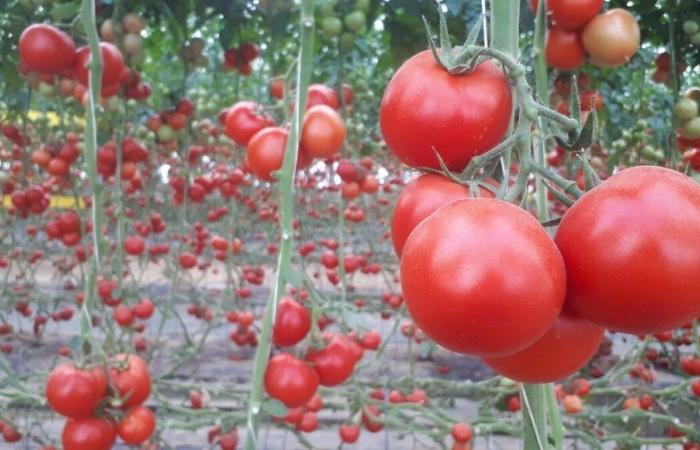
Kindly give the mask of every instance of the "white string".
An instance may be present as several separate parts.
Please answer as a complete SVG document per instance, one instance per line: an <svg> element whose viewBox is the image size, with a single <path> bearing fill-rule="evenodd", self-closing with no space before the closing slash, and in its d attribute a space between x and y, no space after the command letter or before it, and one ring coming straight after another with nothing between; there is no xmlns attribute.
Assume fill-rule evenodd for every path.
<svg viewBox="0 0 700 450"><path fill-rule="evenodd" d="M481 0L481 7L482 11L481 11L483 23L482 25L483 31L484 48L489 46L488 35L488 28L486 8L486 0Z"/></svg>

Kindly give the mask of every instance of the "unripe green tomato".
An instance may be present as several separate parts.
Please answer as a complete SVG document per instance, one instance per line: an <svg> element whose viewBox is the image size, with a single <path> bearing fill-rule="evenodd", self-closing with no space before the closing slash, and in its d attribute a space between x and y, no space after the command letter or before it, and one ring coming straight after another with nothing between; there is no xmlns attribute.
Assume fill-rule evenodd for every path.
<svg viewBox="0 0 700 450"><path fill-rule="evenodd" d="M0 171L0 184L5 184L10 178L6 171Z"/></svg>
<svg viewBox="0 0 700 450"><path fill-rule="evenodd" d="M121 105L121 102L118 96L114 95L109 97L105 103L105 110L109 111L110 112L114 112L118 111Z"/></svg>
<svg viewBox="0 0 700 450"><path fill-rule="evenodd" d="M343 32L339 39L339 45L342 50L346 51L351 50L354 46L356 38L356 34L349 32Z"/></svg>
<svg viewBox="0 0 700 450"><path fill-rule="evenodd" d="M365 13L359 10L355 10L347 14L344 19L344 25L348 30L356 33L364 29L366 25L366 18Z"/></svg>
<svg viewBox="0 0 700 450"><path fill-rule="evenodd" d="M157 135L159 140L165 142L170 142L176 138L175 130L167 124L163 124L157 131Z"/></svg>
<svg viewBox="0 0 700 450"><path fill-rule="evenodd" d="M686 20L683 24L683 30L686 34L691 35L692 35L696 33L700 30L700 27L696 21L692 20Z"/></svg>
<svg viewBox="0 0 700 450"><path fill-rule="evenodd" d="M321 25L321 29L324 34L330 37L335 37L339 36L342 32L343 26L342 21L338 18L334 16L329 16L322 19Z"/></svg>
<svg viewBox="0 0 700 450"><path fill-rule="evenodd" d="M684 136L690 139L695 139L700 138L700 117L695 117L684 124L683 128L683 132Z"/></svg>
<svg viewBox="0 0 700 450"><path fill-rule="evenodd" d="M56 90L54 86L49 84L42 81L39 84L37 89L40 94L45 97L50 98L54 97L56 93Z"/></svg>
<svg viewBox="0 0 700 450"><path fill-rule="evenodd" d="M698 104L691 99L687 98L681 98L674 107L674 113L677 118L682 121L689 120L693 118L698 115Z"/></svg>
<svg viewBox="0 0 700 450"><path fill-rule="evenodd" d="M370 6L370 0L356 0L355 4L355 8L362 11L366 13L369 12Z"/></svg>
<svg viewBox="0 0 700 450"><path fill-rule="evenodd" d="M322 16L331 16L335 14L334 8L335 6L335 1L330 1L323 3L319 8L319 14Z"/></svg>
<svg viewBox="0 0 700 450"><path fill-rule="evenodd" d="M665 160L665 154L662 149L661 151L660 149L655 151L655 160L659 162L661 162Z"/></svg>
<svg viewBox="0 0 700 450"><path fill-rule="evenodd" d="M642 148L641 152L641 156L649 160L655 160L656 155L656 151L654 147L650 145L646 145Z"/></svg>
<svg viewBox="0 0 700 450"><path fill-rule="evenodd" d="M626 141L628 141L631 139L632 135L628 130L623 130L622 134L622 138Z"/></svg>
<svg viewBox="0 0 700 450"><path fill-rule="evenodd" d="M691 36L690 39L691 43L692 43L697 46L700 46L700 32L697 32Z"/></svg>

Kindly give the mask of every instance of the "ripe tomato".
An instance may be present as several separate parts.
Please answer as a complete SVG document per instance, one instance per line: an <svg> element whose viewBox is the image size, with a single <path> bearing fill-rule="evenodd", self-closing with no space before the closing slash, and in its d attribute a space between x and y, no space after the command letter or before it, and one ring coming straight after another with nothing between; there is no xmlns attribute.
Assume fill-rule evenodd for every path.
<svg viewBox="0 0 700 450"><path fill-rule="evenodd" d="M410 235L404 247L400 265L403 295L411 315L419 327L435 342L453 351L481 356L503 356L526 348L544 335L554 322L563 304L566 284L565 268L557 248L537 221L528 213L513 205L499 200L471 198L454 202L441 208L419 224Z"/></svg>
<svg viewBox="0 0 700 450"><path fill-rule="evenodd" d="M378 432L383 428L383 424L378 419L381 415L381 410L375 405L368 405L363 408L361 418L362 422L365 427L369 432L374 433Z"/></svg>
<svg viewBox="0 0 700 450"><path fill-rule="evenodd" d="M350 444L354 443L358 440L360 433L360 426L353 424L347 425L341 425L339 428L339 434L342 442Z"/></svg>
<svg viewBox="0 0 700 450"><path fill-rule="evenodd" d="M640 30L636 19L631 13L624 9L614 8L603 14L597 16L586 25L582 33L583 44L589 55L590 62L599 67L617 67L627 62L637 51L640 45Z"/></svg>
<svg viewBox="0 0 700 450"><path fill-rule="evenodd" d="M271 118L259 112L260 107L257 103L250 101L241 101L236 103L230 108L225 120L225 134L241 146L246 146L254 135L263 129L275 125Z"/></svg>
<svg viewBox="0 0 700 450"><path fill-rule="evenodd" d="M340 106L339 98L334 89L322 84L311 84L307 92L307 102L306 106L307 110L317 105L326 105L334 109L338 109Z"/></svg>
<svg viewBox="0 0 700 450"><path fill-rule="evenodd" d="M122 399L125 399L121 406L122 410L142 403L148 398L151 388L151 380L147 364L143 359L136 355L124 354L118 354L113 360L118 364L126 364L126 367L121 370L115 367L110 367L110 380Z"/></svg>
<svg viewBox="0 0 700 450"><path fill-rule="evenodd" d="M102 89L107 89L119 83L125 66L122 55L118 48L113 44L106 42L100 42L100 50L102 58L102 69L101 83ZM75 54L75 73L76 77L83 85L88 86L89 78L89 72L87 66L89 62L91 53L89 46L83 46L78 49Z"/></svg>
<svg viewBox="0 0 700 450"><path fill-rule="evenodd" d="M547 34L545 46L545 52L547 63L551 67L562 70L574 70L583 65L585 61L585 51L580 34L576 31L569 31L555 27L550 27Z"/></svg>
<svg viewBox="0 0 700 450"><path fill-rule="evenodd" d="M91 416L86 418L69 418L64 425L62 436L63 450L111 450L116 440L117 434L114 421Z"/></svg>
<svg viewBox="0 0 700 450"><path fill-rule="evenodd" d="M275 78L269 81L269 93L271 97L280 100L284 99L286 83L284 78Z"/></svg>
<svg viewBox="0 0 700 450"><path fill-rule="evenodd" d="M668 169L649 166L639 166L623 170L584 195L564 215L555 238L566 265L568 283L567 302L576 312L593 322L612 330L635 334L653 334L676 328L700 315L700 235L694 231L700 229L700 186L689 177Z"/></svg>
<svg viewBox="0 0 700 450"><path fill-rule="evenodd" d="M47 379L45 394L48 402L52 409L62 415L69 417L85 417L90 416L106 394L106 386L99 378L95 371L82 370L69 363L65 363L53 368Z"/></svg>
<svg viewBox="0 0 700 450"><path fill-rule="evenodd" d="M145 248L145 243L144 239L140 236L135 235L133 236L128 236L124 241L124 249L127 254L136 256L140 255L144 252Z"/></svg>
<svg viewBox="0 0 700 450"><path fill-rule="evenodd" d="M251 171L262 180L271 182L276 180L272 176L272 172L280 170L282 166L287 144L288 131L279 127L270 127L262 130L253 136L250 140L247 147L247 158Z"/></svg>
<svg viewBox="0 0 700 450"><path fill-rule="evenodd" d="M353 373L356 361L355 354L349 342L344 336L337 335L333 337L328 345L320 350L312 349L307 353L306 359L318 374L320 384L326 386L335 386L341 384L347 380Z"/></svg>
<svg viewBox="0 0 700 450"><path fill-rule="evenodd" d="M284 403L289 408L301 407L311 399L316 392L319 381L317 373L305 362L298 359L287 353L281 353L271 358L269 362L265 375L265 387L267 392L270 397L277 399Z"/></svg>
<svg viewBox="0 0 700 450"><path fill-rule="evenodd" d="M459 443L466 443L472 440L473 433L471 427L465 423L459 422L452 425L451 434L454 440Z"/></svg>
<svg viewBox="0 0 700 450"><path fill-rule="evenodd" d="M597 15L603 5L603 0L548 0L546 4L549 16L556 26L562 29L569 30L576 30L582 27Z"/></svg>
<svg viewBox="0 0 700 450"><path fill-rule="evenodd" d="M300 145L308 155L317 158L323 159L331 157L339 151L342 145L346 135L345 125L340 115L333 109L326 105L315 105L306 112L303 123Z"/></svg>
<svg viewBox="0 0 700 450"><path fill-rule="evenodd" d="M66 161L60 158L52 158L49 163L46 169L48 173L52 175L61 177L67 175L69 171L70 166Z"/></svg>
<svg viewBox="0 0 700 450"><path fill-rule="evenodd" d="M390 81L384 93L380 108L381 129L387 145L400 160L411 167L440 167L433 150L438 152L449 169L457 171L462 170L474 156L484 153L500 142L508 128L511 116L512 100L510 84L503 71L490 61L481 64L468 74L456 76L450 74L435 61L430 51L426 50L413 56L401 66Z"/></svg>
<svg viewBox="0 0 700 450"><path fill-rule="evenodd" d="M443 206L457 200L464 199L469 196L469 188L454 182L443 176L429 173L420 176L406 185L397 199L392 218L391 227L391 234L393 246L397 256L401 257L403 247L410 234L419 223Z"/></svg>
<svg viewBox="0 0 700 450"><path fill-rule="evenodd" d="M143 405L139 405L128 410L120 420L117 429L118 435L124 442L130 445L137 445L142 443L150 437L155 429L156 425L156 419L154 414L151 409Z"/></svg>
<svg viewBox="0 0 700 450"><path fill-rule="evenodd" d="M285 346L292 346L304 339L311 327L311 313L300 304L290 297L284 297L280 299L275 319L273 331L273 341L276 345Z"/></svg>
<svg viewBox="0 0 700 450"><path fill-rule="evenodd" d="M501 375L520 382L531 383L549 383L570 376L582 368L596 352L602 340L604 329L581 317L565 308L547 333L532 345L516 353L502 357L488 358L483 358L484 362Z"/></svg>
<svg viewBox="0 0 700 450"><path fill-rule="evenodd" d="M58 74L72 67L75 57L75 45L71 37L62 31L52 26L45 24L33 24L26 28L22 33L19 40L19 56L22 63L27 69L48 74Z"/></svg>

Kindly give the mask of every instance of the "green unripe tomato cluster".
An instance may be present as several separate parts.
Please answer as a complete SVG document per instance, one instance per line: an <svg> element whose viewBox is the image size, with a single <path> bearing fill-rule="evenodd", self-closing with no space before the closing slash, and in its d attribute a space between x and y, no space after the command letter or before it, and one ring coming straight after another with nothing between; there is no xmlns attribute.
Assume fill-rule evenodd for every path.
<svg viewBox="0 0 700 450"><path fill-rule="evenodd" d="M696 20L691 19L684 21L682 26L684 33L689 36L689 39L692 44L696 46L700 46L700 24Z"/></svg>
<svg viewBox="0 0 700 450"><path fill-rule="evenodd" d="M317 11L319 16L318 22L321 33L330 38L337 38L340 48L344 50L349 50L354 46L357 35L365 30L367 26L367 14L370 9L370 0L355 0L349 8L338 8L344 11L337 10L338 3L334 0L329 0L320 4Z"/></svg>
<svg viewBox="0 0 700 450"><path fill-rule="evenodd" d="M674 106L673 112L681 127L683 136L689 139L696 139L700 138L700 106L699 102L700 98L700 91L696 89L692 89L688 91L684 97L680 98Z"/></svg>

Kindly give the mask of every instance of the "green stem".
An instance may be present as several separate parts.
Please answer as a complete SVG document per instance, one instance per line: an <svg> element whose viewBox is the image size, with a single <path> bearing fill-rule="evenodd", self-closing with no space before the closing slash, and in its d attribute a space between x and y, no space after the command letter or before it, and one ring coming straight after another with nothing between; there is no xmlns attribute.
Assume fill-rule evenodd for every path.
<svg viewBox="0 0 700 450"><path fill-rule="evenodd" d="M278 301L286 283L285 276L291 265L291 259L293 250L294 180L297 157L297 151L302 115L306 108L307 91L311 78L313 59L314 17L314 0L303 0L300 21L300 46L296 78L297 91L294 112L282 168L279 179L281 243L272 293L266 308L254 361L252 385L248 409L247 429L245 445L245 450L254 450L258 448L257 437L261 416L263 397L263 380L271 347L271 334Z"/></svg>
<svg viewBox="0 0 700 450"><path fill-rule="evenodd" d="M523 441L525 450L546 450L547 434L547 405L545 397L545 384L523 384L521 388L523 423Z"/></svg>

